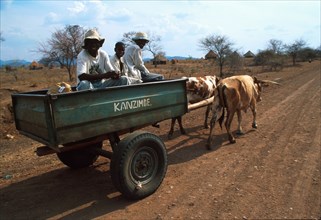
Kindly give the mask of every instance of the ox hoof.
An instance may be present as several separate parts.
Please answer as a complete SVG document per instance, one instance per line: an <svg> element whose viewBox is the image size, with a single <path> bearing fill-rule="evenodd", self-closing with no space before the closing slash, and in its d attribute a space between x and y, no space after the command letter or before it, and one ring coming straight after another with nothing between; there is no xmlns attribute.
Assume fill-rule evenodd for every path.
<svg viewBox="0 0 321 220"><path fill-rule="evenodd" d="M230 140L229 139L230 144L232 144L236 143L236 140L234 139Z"/></svg>
<svg viewBox="0 0 321 220"><path fill-rule="evenodd" d="M212 148L210 144L206 144L207 151L208 150L212 150Z"/></svg>
<svg viewBox="0 0 321 220"><path fill-rule="evenodd" d="M244 135L244 132L243 132L239 130L235 132L237 133L235 134L240 135ZM235 141L235 140L234 139L234 141Z"/></svg>
<svg viewBox="0 0 321 220"><path fill-rule="evenodd" d="M258 124L254 123L252 124L252 128L253 128L257 129L257 125Z"/></svg>
<svg viewBox="0 0 321 220"><path fill-rule="evenodd" d="M185 130L183 129L179 132L182 132L180 133L184 135L187 134Z"/></svg>

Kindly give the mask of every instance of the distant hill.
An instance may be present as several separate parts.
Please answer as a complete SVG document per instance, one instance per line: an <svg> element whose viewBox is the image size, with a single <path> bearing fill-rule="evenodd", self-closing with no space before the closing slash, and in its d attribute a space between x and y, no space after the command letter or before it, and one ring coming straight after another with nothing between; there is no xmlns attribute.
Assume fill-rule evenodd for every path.
<svg viewBox="0 0 321 220"><path fill-rule="evenodd" d="M8 65L14 67L18 67L28 65L32 64L31 63L31 62L24 60L5 60L7 61L0 60L0 67L2 67Z"/></svg>
<svg viewBox="0 0 321 220"><path fill-rule="evenodd" d="M3 67L7 65L14 67L17 67L29 65L32 63L30 61L22 60L0 60L0 67ZM165 56L167 60L177 59L178 60L194 59L198 59L196 58L187 57L179 56ZM144 61L147 62L153 59L151 58L144 58Z"/></svg>
<svg viewBox="0 0 321 220"><path fill-rule="evenodd" d="M178 60L194 59L199 59L197 58L186 57L180 56L165 56L167 60L177 59ZM153 59L154 58L144 58L144 61L147 62Z"/></svg>

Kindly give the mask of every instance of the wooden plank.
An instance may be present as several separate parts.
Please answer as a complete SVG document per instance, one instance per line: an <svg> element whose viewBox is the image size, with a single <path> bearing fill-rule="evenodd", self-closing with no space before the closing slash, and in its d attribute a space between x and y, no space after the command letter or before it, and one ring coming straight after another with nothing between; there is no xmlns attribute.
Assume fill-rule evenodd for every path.
<svg viewBox="0 0 321 220"><path fill-rule="evenodd" d="M188 104L188 112L193 111L191 110L195 110L199 108L204 107L212 103L213 103L214 99L214 97L210 97L212 98L209 98L205 100L195 103L191 104Z"/></svg>

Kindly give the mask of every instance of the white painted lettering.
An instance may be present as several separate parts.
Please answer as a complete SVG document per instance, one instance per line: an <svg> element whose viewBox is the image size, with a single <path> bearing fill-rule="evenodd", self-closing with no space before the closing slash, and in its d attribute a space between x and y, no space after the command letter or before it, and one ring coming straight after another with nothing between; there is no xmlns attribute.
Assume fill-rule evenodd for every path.
<svg viewBox="0 0 321 220"><path fill-rule="evenodd" d="M152 106L150 98L146 98L144 99L140 99L128 101L116 102L114 104L114 112L119 112L125 110L137 109L138 108L143 108Z"/></svg>

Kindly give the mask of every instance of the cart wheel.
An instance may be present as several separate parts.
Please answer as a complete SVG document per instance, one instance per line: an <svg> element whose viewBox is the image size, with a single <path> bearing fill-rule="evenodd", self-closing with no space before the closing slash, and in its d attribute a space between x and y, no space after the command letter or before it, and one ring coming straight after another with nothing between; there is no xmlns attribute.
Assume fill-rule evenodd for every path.
<svg viewBox="0 0 321 220"><path fill-rule="evenodd" d="M141 131L137 131L132 133L119 142L119 143L113 154L110 168L112 181L115 187L126 197L132 199L141 199L150 195L155 192L162 182L167 170L167 154L165 146L161 139L157 136L151 133Z"/></svg>
<svg viewBox="0 0 321 220"><path fill-rule="evenodd" d="M75 169L81 168L88 167L94 163L97 159L98 155L90 151L89 149L94 148L102 148L102 142L98 142L98 143L90 145L81 149L74 150L63 152L57 153L57 155L61 162L68 166L69 167Z"/></svg>

